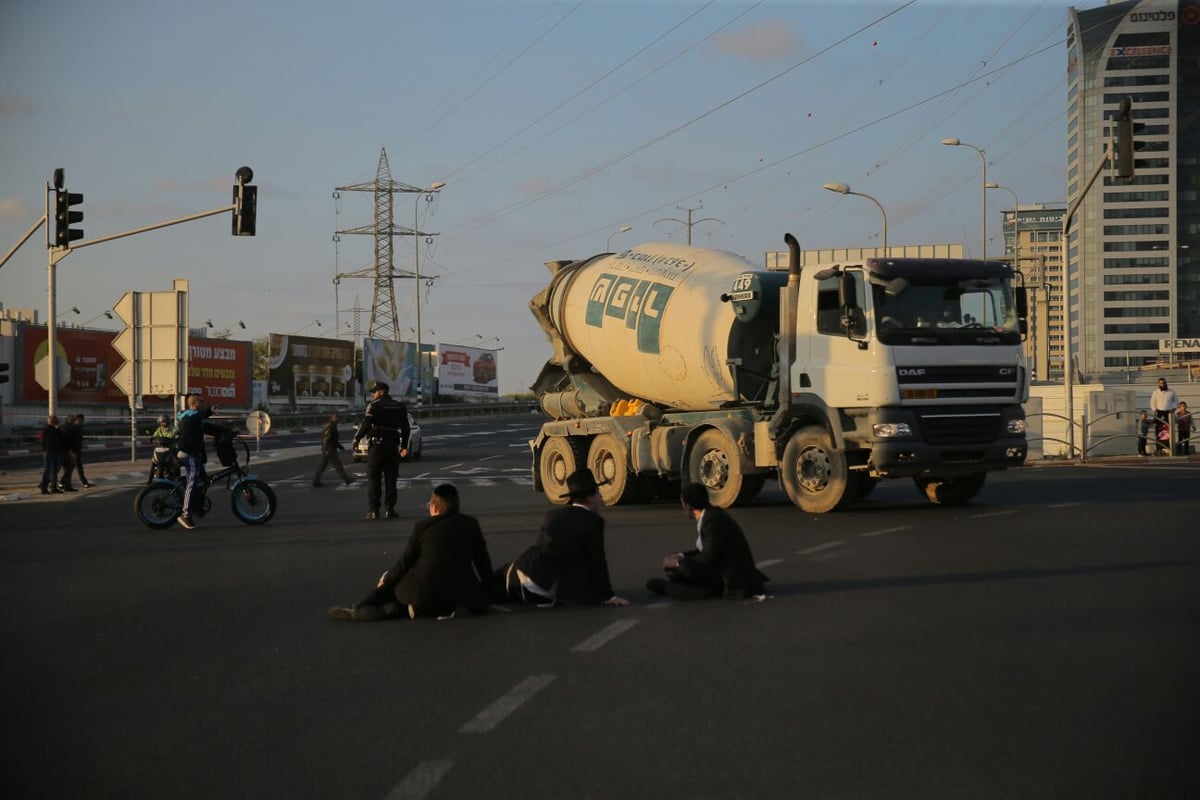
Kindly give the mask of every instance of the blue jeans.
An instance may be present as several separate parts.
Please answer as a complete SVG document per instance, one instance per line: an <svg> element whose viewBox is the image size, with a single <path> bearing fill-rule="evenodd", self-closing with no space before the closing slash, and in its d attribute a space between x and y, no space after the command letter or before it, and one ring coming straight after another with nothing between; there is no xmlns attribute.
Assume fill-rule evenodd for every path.
<svg viewBox="0 0 1200 800"><path fill-rule="evenodd" d="M181 466L184 472L184 485L183 508L185 513L190 516L200 504L204 491L203 487L206 480L206 473L203 461L203 457L190 455L180 452L180 459Z"/></svg>

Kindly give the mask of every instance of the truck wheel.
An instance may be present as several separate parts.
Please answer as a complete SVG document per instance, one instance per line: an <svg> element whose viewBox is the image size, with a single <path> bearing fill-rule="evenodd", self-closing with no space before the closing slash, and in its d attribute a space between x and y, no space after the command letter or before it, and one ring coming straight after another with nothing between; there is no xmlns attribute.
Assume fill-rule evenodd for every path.
<svg viewBox="0 0 1200 800"><path fill-rule="evenodd" d="M914 478L914 482L919 490L934 504L953 506L966 504L977 495L984 485L986 478L986 473L978 473L955 478Z"/></svg>
<svg viewBox="0 0 1200 800"><path fill-rule="evenodd" d="M735 445L724 432L714 429L710 429L703 432L696 440L690 450L688 458L688 480L701 483L707 488L712 505L723 508L735 505L743 488L743 476L740 459Z"/></svg>
<svg viewBox="0 0 1200 800"><path fill-rule="evenodd" d="M543 493L550 502L557 505L564 505L568 504L566 480L568 476L576 470L583 461L581 446L576 444L575 440L569 437L553 437L546 442L541 451L539 459L539 470Z"/></svg>
<svg viewBox="0 0 1200 800"><path fill-rule="evenodd" d="M612 506L631 502L637 495L639 487L637 476L630 473L627 466L626 451L619 439L611 433L598 434L592 441L588 449L587 465L600 485L600 496L606 505Z"/></svg>
<svg viewBox="0 0 1200 800"><path fill-rule="evenodd" d="M825 513L833 510L853 499L848 492L849 475L844 454L833 446L825 429L819 426L808 426L794 434L785 448L780 471L783 488L795 506L808 513Z"/></svg>

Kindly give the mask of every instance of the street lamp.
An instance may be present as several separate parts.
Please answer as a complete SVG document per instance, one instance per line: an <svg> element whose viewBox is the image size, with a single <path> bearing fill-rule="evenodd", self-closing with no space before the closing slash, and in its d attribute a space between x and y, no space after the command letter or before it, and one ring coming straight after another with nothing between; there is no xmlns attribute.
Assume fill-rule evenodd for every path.
<svg viewBox="0 0 1200 800"><path fill-rule="evenodd" d="M1013 199L1013 231L1014 235L1013 244L1013 264L1014 270L1020 270L1019 233L1019 217L1018 219L1019 205L1015 191L1008 187L1000 185L994 182L989 182L985 184L985 189L1001 189L1009 192Z"/></svg>
<svg viewBox="0 0 1200 800"><path fill-rule="evenodd" d="M419 408L422 404L424 396L423 392L424 360L422 352L421 331L421 283L419 265L419 237L418 220L419 200L414 202L414 224L413 228L414 244L414 270L416 293L416 330L418 365L416 390L417 388L417 404ZM424 191L427 198L444 188L445 182L439 181L432 184Z"/></svg>
<svg viewBox="0 0 1200 800"><path fill-rule="evenodd" d="M73 306L59 314L57 318L60 319L64 316L69 313L73 313L80 316L81 312L77 306Z"/></svg>
<svg viewBox="0 0 1200 800"><path fill-rule="evenodd" d="M882 238L882 248L884 257L888 257L887 230L887 222L886 213L883 207L876 198L868 194L852 191L848 184L836 182L830 182L823 185L824 189L841 194L858 196L866 198L872 201L879 209L883 219Z"/></svg>
<svg viewBox="0 0 1200 800"><path fill-rule="evenodd" d="M314 320L314 321L296 330L292 331L289 335L297 335L310 328L314 326L318 327L322 327L322 323L318 320Z"/></svg>
<svg viewBox="0 0 1200 800"><path fill-rule="evenodd" d="M610 235L606 243L606 252L611 252L611 241L613 237L619 234L626 233L632 230L632 226L628 225L623 225L611 234Z"/></svg>
<svg viewBox="0 0 1200 800"><path fill-rule="evenodd" d="M968 147L976 151L980 157L982 165L981 211L981 248L980 259L986 259L986 239L987 221L986 202L987 166L985 150L971 144L961 141L957 138L952 137L941 140L941 145Z"/></svg>
<svg viewBox="0 0 1200 800"><path fill-rule="evenodd" d="M105 310L86 321L81 323L80 327L85 327L101 317L104 317L110 320L115 319L111 311L112 310Z"/></svg>

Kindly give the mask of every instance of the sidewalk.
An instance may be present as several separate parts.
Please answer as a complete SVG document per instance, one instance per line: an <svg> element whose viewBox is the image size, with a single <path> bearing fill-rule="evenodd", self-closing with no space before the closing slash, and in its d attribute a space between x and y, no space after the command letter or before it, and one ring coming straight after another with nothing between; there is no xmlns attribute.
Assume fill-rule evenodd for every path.
<svg viewBox="0 0 1200 800"><path fill-rule="evenodd" d="M127 458L110 461L89 461L86 450L84 456L84 471L93 487L85 488L76 483L77 492L41 495L39 486L43 471L41 465L8 470L0 466L0 503L20 501L63 502L77 498L87 493L95 493L108 489L144 486L150 473L150 461L148 457L132 461ZM318 445L296 447L280 450L270 446L264 441L260 451L255 452L251 443L250 469L252 473L258 465L275 461L296 458L314 458L318 451ZM214 455L210 455L208 469L220 469Z"/></svg>

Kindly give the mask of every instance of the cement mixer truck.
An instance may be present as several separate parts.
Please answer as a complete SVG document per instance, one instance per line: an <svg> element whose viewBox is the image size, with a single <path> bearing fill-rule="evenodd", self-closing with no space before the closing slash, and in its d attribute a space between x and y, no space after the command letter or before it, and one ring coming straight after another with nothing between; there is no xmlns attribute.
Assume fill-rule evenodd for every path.
<svg viewBox="0 0 1200 800"><path fill-rule="evenodd" d="M773 478L797 507L808 513L825 513L862 501L882 478L909 478L931 503L950 505L966 503L980 491L989 472L1023 464L1027 450L1022 402L1028 399L1029 379L1021 344L1027 330L1025 291L1008 263L962 259L878 258L801 268L798 242L788 233L789 269L766 270L733 253L670 243L652 243L579 261L548 262L552 280L529 304L554 349L533 388L548 419L531 442L534 485L551 503L566 503L566 477L581 466L593 470L608 505L677 497L681 483L702 482L718 507L747 503Z"/></svg>

